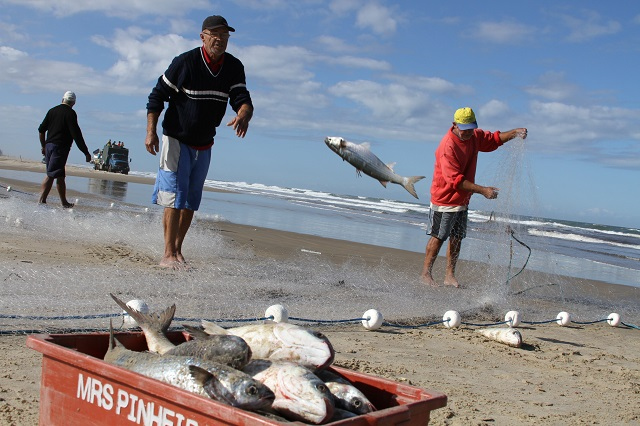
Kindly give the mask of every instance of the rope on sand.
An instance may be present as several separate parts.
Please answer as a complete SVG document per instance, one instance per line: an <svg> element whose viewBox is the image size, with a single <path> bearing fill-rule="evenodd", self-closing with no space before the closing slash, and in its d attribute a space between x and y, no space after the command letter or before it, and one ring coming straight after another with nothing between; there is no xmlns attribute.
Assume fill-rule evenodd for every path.
<svg viewBox="0 0 640 426"><path fill-rule="evenodd" d="M5 188L7 192L9 192L11 191L23 194L29 195L33 195L33 194L26 192L14 189L10 186L6 186L2 184L0 184L1 189L2 188Z"/></svg>
<svg viewBox="0 0 640 426"><path fill-rule="evenodd" d="M507 278L506 284L508 285L512 279L516 277L523 272L526 267L531 256L532 252L531 248L515 236L514 230L507 226L507 230L510 234L513 240L517 242L528 250L528 254L524 264L521 269L517 273L512 276ZM508 271L511 271L512 256L513 258L512 241L511 246L510 253Z"/></svg>

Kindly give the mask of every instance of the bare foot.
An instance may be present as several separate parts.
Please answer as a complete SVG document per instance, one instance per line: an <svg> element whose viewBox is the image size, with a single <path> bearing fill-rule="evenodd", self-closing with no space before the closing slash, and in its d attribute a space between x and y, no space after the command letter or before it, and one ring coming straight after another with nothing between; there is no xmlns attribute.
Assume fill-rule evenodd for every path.
<svg viewBox="0 0 640 426"><path fill-rule="evenodd" d="M179 254L176 254L176 260L181 263L186 264L187 264L187 262L183 255L181 253L177 253Z"/></svg>
<svg viewBox="0 0 640 426"><path fill-rule="evenodd" d="M68 209L72 208L74 207L74 203L70 203L66 202L67 203L62 203L63 208Z"/></svg>
<svg viewBox="0 0 640 426"><path fill-rule="evenodd" d="M174 261L162 261L157 265L160 267L165 269L169 269L173 270L178 271L190 270L192 268L190 266L181 262L173 260Z"/></svg>
<svg viewBox="0 0 640 426"><path fill-rule="evenodd" d="M423 282L428 285L435 287L439 286L438 285L432 277L431 274L427 274L429 275L422 275L421 277Z"/></svg>
<svg viewBox="0 0 640 426"><path fill-rule="evenodd" d="M456 278L453 276L447 276L446 278L445 276L444 285L447 286L452 286L456 288L460 288L460 285Z"/></svg>

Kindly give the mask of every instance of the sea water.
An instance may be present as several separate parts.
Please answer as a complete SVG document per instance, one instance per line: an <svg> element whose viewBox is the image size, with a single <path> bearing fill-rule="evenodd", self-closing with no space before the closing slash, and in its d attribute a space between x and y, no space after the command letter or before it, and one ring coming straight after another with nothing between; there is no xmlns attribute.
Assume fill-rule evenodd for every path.
<svg viewBox="0 0 640 426"><path fill-rule="evenodd" d="M288 188L251 183L207 180L205 186L229 192L205 191L196 219L210 219L344 240L423 253L426 244L429 209L428 204L330 193L299 188ZM544 218L511 215L507 216L471 209L469 213L469 229L461 251L461 259L501 264L512 268L514 273L524 268L577 278L590 279L616 284L640 287L640 229ZM68 176L66 180L68 190L92 193L103 197L111 202L135 205L141 208L160 209L151 203L152 185ZM40 173L6 170L1 170L0 176L34 182L38 182L42 177ZM154 174L131 171L131 176L154 177ZM58 197L53 189L51 197Z"/></svg>

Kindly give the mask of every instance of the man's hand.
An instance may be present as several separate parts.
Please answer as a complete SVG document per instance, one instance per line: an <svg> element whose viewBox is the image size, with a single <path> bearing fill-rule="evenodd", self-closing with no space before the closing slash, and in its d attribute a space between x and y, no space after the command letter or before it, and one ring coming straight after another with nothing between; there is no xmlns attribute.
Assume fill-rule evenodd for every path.
<svg viewBox="0 0 640 426"><path fill-rule="evenodd" d="M498 197L499 189L494 187L482 187L482 189L480 192L485 198L490 199L495 199Z"/></svg>
<svg viewBox="0 0 640 426"><path fill-rule="evenodd" d="M88 152L86 155L85 153L85 158L86 162L91 162L91 156Z"/></svg>
<svg viewBox="0 0 640 426"><path fill-rule="evenodd" d="M226 126L232 126L238 137L244 138L248 129L249 123L252 117L253 113L253 108L247 104L243 104L240 108L236 117L233 118Z"/></svg>
<svg viewBox="0 0 640 426"><path fill-rule="evenodd" d="M159 152L159 139L157 133L153 132L148 132L145 141L145 147L147 151L153 155L156 155L157 152Z"/></svg>
<svg viewBox="0 0 640 426"><path fill-rule="evenodd" d="M147 116L147 135L145 141L145 148L150 154L155 155L159 150L159 139L157 133L157 126L160 114L160 112L154 111L148 111Z"/></svg>

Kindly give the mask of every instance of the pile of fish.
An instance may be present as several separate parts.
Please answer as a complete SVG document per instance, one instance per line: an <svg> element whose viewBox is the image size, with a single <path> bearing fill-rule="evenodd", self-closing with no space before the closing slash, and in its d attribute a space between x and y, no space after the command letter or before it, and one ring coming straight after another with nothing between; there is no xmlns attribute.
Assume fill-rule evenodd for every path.
<svg viewBox="0 0 640 426"><path fill-rule="evenodd" d="M135 320L143 332L147 343L148 351L140 352L126 349L117 339L111 329L109 346L104 361L238 408L255 412L282 421L299 421L312 424L319 424L373 412L375 408L363 393L345 378L328 369L334 359L335 351L325 335L290 323L269 323L249 325L226 329L205 320L199 327L184 326L193 339L175 346L166 335L175 313L175 304L160 313L143 313L133 309L112 294L116 303Z"/></svg>

